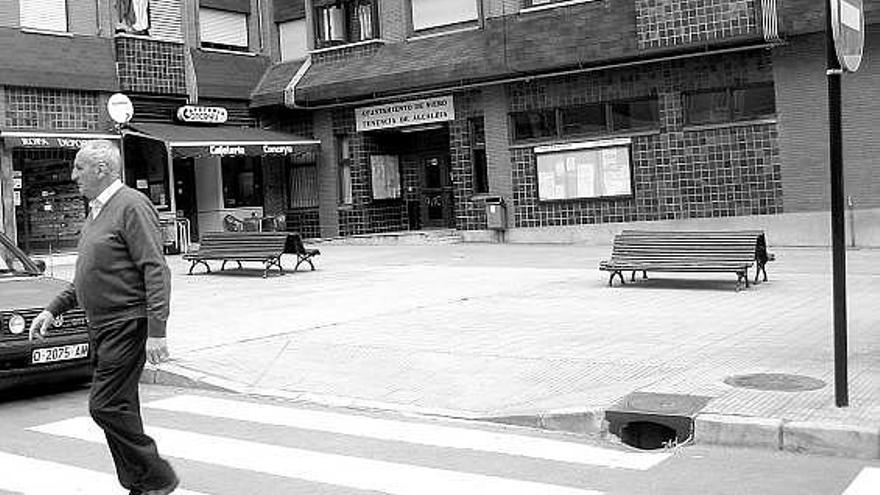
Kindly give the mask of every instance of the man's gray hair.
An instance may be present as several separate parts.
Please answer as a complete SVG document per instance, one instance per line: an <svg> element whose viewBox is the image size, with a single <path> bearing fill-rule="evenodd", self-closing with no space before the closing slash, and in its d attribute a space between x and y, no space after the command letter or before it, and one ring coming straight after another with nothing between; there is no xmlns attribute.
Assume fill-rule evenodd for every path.
<svg viewBox="0 0 880 495"><path fill-rule="evenodd" d="M104 163L113 175L117 176L121 176L121 158L118 146L109 140L101 139L84 142L78 154L88 158L95 164Z"/></svg>

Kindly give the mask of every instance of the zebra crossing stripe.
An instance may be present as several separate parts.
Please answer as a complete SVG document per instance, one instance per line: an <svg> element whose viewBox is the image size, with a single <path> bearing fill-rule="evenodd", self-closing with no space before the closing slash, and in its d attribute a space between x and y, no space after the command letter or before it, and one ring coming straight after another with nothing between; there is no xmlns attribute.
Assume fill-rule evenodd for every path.
<svg viewBox="0 0 880 495"><path fill-rule="evenodd" d="M148 428L146 432L155 438L163 455L243 470L364 490L378 491L390 495L602 495L598 491L482 475L317 452L163 428ZM98 443L105 442L102 433L87 416L29 428L34 431Z"/></svg>
<svg viewBox="0 0 880 495"><path fill-rule="evenodd" d="M880 468L870 467L864 467L843 493L842 495L876 495L880 489Z"/></svg>
<svg viewBox="0 0 880 495"><path fill-rule="evenodd" d="M148 403L145 407L192 414L272 425L298 428L440 447L464 449L604 467L643 470L650 469L669 457L668 453L630 452L602 448L573 442L566 442L513 434L501 433L472 429L381 419L355 415L333 413L189 395L185 395Z"/></svg>
<svg viewBox="0 0 880 495"><path fill-rule="evenodd" d="M119 495L123 490L114 475L63 464L2 452L0 452L0 490L27 495ZM200 493L180 489L174 494L187 495L206 495Z"/></svg>

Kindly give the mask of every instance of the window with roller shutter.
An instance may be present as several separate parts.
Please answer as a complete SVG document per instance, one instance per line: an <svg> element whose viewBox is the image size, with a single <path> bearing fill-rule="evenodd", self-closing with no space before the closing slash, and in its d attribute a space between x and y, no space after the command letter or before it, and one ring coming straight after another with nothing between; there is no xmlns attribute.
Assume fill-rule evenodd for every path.
<svg viewBox="0 0 880 495"><path fill-rule="evenodd" d="M199 25L201 46L205 48L212 48L242 51L248 51L248 24L247 15L243 13L212 9L202 7L199 11Z"/></svg>
<svg viewBox="0 0 880 495"><path fill-rule="evenodd" d="M67 8L67 0L20 0L19 8L20 12L20 24L22 28L26 28L49 31L64 32L68 31Z"/></svg>
<svg viewBox="0 0 880 495"><path fill-rule="evenodd" d="M181 0L151 0L149 3L149 14L150 20L149 35L157 39L172 41L183 41L181 21L182 13Z"/></svg>

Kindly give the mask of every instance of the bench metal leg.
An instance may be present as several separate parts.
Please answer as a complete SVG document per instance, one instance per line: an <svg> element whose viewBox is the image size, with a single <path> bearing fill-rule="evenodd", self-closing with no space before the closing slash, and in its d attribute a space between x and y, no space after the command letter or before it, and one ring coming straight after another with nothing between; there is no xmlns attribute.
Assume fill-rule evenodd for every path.
<svg viewBox="0 0 880 495"><path fill-rule="evenodd" d="M211 271L210 267L205 260L193 260L191 263L188 274L192 275L195 267L200 264L204 265L206 269L207 273L211 273Z"/></svg>
<svg viewBox="0 0 880 495"><path fill-rule="evenodd" d="M736 290L739 291L743 286L743 282L746 289L749 287L749 279L747 274L747 270L745 271L736 272L738 278L737 281Z"/></svg>
<svg viewBox="0 0 880 495"><path fill-rule="evenodd" d="M634 270L631 274L631 281L634 282L635 282L636 278L636 274L638 270ZM648 279L646 271L643 270L642 273L642 279Z"/></svg>
<svg viewBox="0 0 880 495"><path fill-rule="evenodd" d="M308 255L305 256L297 254L297 262L295 266L294 271L298 271L297 270L300 265L300 264L305 262L309 264L311 268L311 272L315 270L313 263L310 258L312 257Z"/></svg>
<svg viewBox="0 0 880 495"><path fill-rule="evenodd" d="M616 270L611 272L608 285L613 287L613 282L615 275L620 279L621 285L625 285L624 279L622 273L622 271L618 271Z"/></svg>

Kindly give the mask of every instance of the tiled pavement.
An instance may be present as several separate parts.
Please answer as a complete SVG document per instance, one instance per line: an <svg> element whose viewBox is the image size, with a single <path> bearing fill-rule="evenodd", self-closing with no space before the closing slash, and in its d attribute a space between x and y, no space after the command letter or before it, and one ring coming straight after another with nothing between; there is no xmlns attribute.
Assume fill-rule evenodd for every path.
<svg viewBox="0 0 880 495"><path fill-rule="evenodd" d="M608 288L606 275L595 268L611 248L579 245L517 245L457 244L433 246L366 246L322 245L316 270L262 278L256 269L187 277L188 263L176 256L169 258L174 278L169 340L174 359L151 377L169 376L246 391L359 406L387 407L471 417L539 418L553 412L579 413L602 410L633 391L712 396L703 413L770 420L782 446L782 424L811 422L857 435L858 455L880 458L880 314L872 307L880 295L880 250L855 250L848 253L849 353L850 408L834 406L830 254L828 249L773 248L778 258L768 266L769 281L736 293L734 274L650 274L647 281ZM799 392L758 391L726 385L724 378L745 373L779 373L808 376L827 383L819 390ZM57 265L57 274L69 274L69 265ZM732 443L750 444L738 432Z"/></svg>

